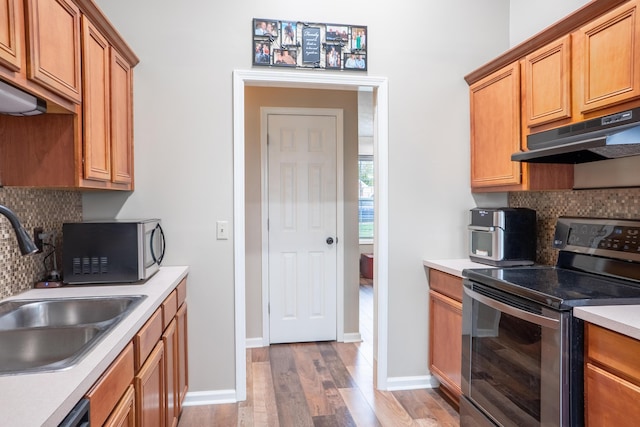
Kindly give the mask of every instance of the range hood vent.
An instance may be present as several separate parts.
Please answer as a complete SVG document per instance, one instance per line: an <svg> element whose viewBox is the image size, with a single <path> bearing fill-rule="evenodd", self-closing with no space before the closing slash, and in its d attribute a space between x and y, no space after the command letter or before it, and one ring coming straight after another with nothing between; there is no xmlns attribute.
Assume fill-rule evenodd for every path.
<svg viewBox="0 0 640 427"><path fill-rule="evenodd" d="M46 112L46 102L43 100L14 87L0 80L0 114L6 114L18 116L29 116L41 114Z"/></svg>
<svg viewBox="0 0 640 427"><path fill-rule="evenodd" d="M527 146L529 151L515 153L510 157L514 161L537 163L555 163L576 164L631 156L640 155L640 107L634 109L542 132L527 135Z"/></svg>

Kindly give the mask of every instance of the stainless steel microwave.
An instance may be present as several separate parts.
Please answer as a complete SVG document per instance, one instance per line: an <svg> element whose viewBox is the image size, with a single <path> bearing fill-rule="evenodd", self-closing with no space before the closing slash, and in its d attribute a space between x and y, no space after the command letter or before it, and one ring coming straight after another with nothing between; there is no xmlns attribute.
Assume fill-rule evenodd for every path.
<svg viewBox="0 0 640 427"><path fill-rule="evenodd" d="M158 271L165 253L166 245L160 219L145 219L143 220L125 220L89 221L63 224L63 282L69 284L87 284L128 283L146 280Z"/></svg>

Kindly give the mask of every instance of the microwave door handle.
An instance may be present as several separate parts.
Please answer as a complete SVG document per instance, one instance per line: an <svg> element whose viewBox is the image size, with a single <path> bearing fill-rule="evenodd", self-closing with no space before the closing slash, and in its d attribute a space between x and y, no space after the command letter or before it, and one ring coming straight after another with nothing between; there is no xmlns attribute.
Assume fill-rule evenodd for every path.
<svg viewBox="0 0 640 427"><path fill-rule="evenodd" d="M495 300L480 294L464 286L464 292L471 298L499 311L540 326L553 329L559 329L560 321L523 310Z"/></svg>
<svg viewBox="0 0 640 427"><path fill-rule="evenodd" d="M160 265L164 257L165 253L166 246L166 242L164 234L162 227L158 224L154 229L151 234L150 240L150 246L152 259L159 265ZM157 230L160 234L161 244L161 252L157 258L154 251L154 244L155 234Z"/></svg>
<svg viewBox="0 0 640 427"><path fill-rule="evenodd" d="M469 224L468 229L471 231L475 231L494 232L496 228L496 227L491 226L491 227L482 226L470 225Z"/></svg>

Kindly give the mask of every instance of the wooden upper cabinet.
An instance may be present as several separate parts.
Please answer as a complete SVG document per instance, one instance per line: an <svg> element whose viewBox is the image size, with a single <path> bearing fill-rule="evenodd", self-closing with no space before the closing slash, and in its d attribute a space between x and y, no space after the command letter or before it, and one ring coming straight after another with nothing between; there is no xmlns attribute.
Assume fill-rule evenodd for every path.
<svg viewBox="0 0 640 427"><path fill-rule="evenodd" d="M131 190L133 181L132 78L131 65L114 49L100 32L84 15L82 19L83 27L82 37L83 55L83 130L84 184L88 187L94 185ZM95 180L102 184L92 184Z"/></svg>
<svg viewBox="0 0 640 427"><path fill-rule="evenodd" d="M78 7L70 0L26 0L28 29L27 35L29 48L28 78L38 83L57 94L76 103L81 103L81 94L80 18L81 13Z"/></svg>
<svg viewBox="0 0 640 427"><path fill-rule="evenodd" d="M0 27L4 29L0 33L0 65L1 65L13 71L19 71L21 67L22 57L22 36L24 29L21 10L22 10L22 0L0 0Z"/></svg>
<svg viewBox="0 0 640 427"><path fill-rule="evenodd" d="M83 109L83 130L84 178L94 180L107 181L111 180L110 105L110 66L109 45L107 41L93 25L83 16L82 23L82 43L84 90Z"/></svg>
<svg viewBox="0 0 640 427"><path fill-rule="evenodd" d="M511 161L511 154L520 150L520 69L517 61L493 73L470 86L471 142L471 188L478 188L501 185L512 185L521 183L521 163Z"/></svg>
<svg viewBox="0 0 640 427"><path fill-rule="evenodd" d="M112 166L111 177L114 184L122 184L132 189L133 179L133 110L132 87L132 68L122 55L112 48L111 53L111 79L110 92L112 157L111 162Z"/></svg>
<svg viewBox="0 0 640 427"><path fill-rule="evenodd" d="M633 0L617 8L582 27L575 34L576 63L575 68L578 81L575 89L580 111L584 113L603 108L640 97L640 25L638 13L639 0Z"/></svg>
<svg viewBox="0 0 640 427"><path fill-rule="evenodd" d="M554 121L571 117L571 37L568 35L526 56L523 62L523 76L525 111L526 126L531 127Z"/></svg>

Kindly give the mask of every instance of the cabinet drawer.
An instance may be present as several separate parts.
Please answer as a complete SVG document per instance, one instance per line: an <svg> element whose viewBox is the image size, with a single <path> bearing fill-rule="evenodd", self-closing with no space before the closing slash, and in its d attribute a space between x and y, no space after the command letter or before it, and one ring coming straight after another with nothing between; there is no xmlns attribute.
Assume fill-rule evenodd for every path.
<svg viewBox="0 0 640 427"><path fill-rule="evenodd" d="M118 403L133 380L134 376L134 357L133 344L129 343L98 381L87 394L90 401L90 424L98 426L103 424L113 409Z"/></svg>
<svg viewBox="0 0 640 427"><path fill-rule="evenodd" d="M186 299L187 287L186 289L187 282L187 278L185 277L180 283L177 287L177 297L178 299L177 304L179 308L185 301Z"/></svg>
<svg viewBox="0 0 640 427"><path fill-rule="evenodd" d="M592 324L586 323L587 355L588 359L600 365L602 365L640 384L640 360L638 356L640 353L640 341L607 329Z"/></svg>
<svg viewBox="0 0 640 427"><path fill-rule="evenodd" d="M630 426L635 424L640 417L640 405L636 402L640 401L640 387L637 386L591 364L587 362L585 370L585 413L587 426Z"/></svg>
<svg viewBox="0 0 640 427"><path fill-rule="evenodd" d="M162 308L158 308L154 314L150 318L147 322L134 337L135 351L135 368L137 372L143 364L161 337L163 329L162 324Z"/></svg>
<svg viewBox="0 0 640 427"><path fill-rule="evenodd" d="M431 269L429 271L429 285L430 289L445 295L456 300L461 303L462 299L462 279L458 277L437 270Z"/></svg>
<svg viewBox="0 0 640 427"><path fill-rule="evenodd" d="M163 330L166 329L170 322L172 321L176 314L178 306L177 303L177 292L175 289L164 301L162 304L163 322Z"/></svg>

